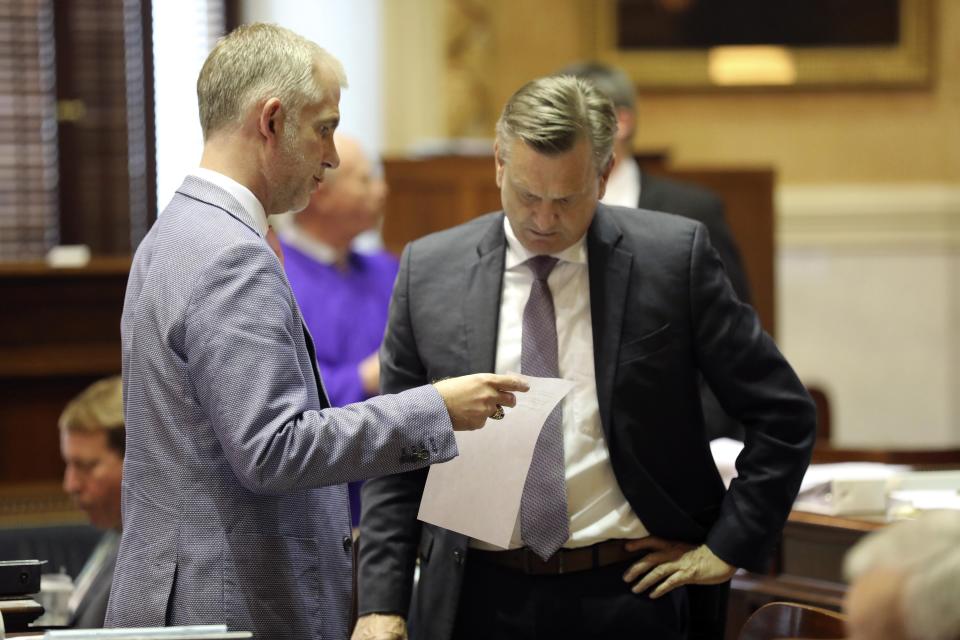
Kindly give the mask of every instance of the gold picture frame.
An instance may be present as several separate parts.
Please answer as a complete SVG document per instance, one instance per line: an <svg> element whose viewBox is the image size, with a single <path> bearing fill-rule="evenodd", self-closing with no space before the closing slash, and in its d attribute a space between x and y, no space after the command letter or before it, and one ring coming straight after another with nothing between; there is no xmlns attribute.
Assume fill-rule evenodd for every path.
<svg viewBox="0 0 960 640"><path fill-rule="evenodd" d="M619 50L616 45L617 0L583 0L583 21L588 48L594 58L624 69L640 88L659 90L698 91L769 88L786 89L831 88L853 89L872 88L921 88L929 85L932 77L933 51L933 17L935 0L900 0L900 32L897 45L888 47L827 47L805 48L775 47L719 47L712 49L653 50L639 51ZM733 75L723 76L723 69L734 70Z"/></svg>

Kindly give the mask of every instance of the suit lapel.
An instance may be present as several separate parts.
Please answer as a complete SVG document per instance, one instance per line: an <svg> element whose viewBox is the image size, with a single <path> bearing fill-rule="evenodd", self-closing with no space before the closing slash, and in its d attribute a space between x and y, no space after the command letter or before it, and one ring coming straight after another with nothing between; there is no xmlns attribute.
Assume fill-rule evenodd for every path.
<svg viewBox="0 0 960 640"><path fill-rule="evenodd" d="M612 395L622 331L625 306L633 257L631 253L618 246L623 233L608 215L604 206L600 204L587 235L591 307L596 383L601 422L609 442Z"/></svg>
<svg viewBox="0 0 960 640"><path fill-rule="evenodd" d="M467 372L494 372L506 243L503 228L503 215L493 216L493 221L477 246L475 260L467 267L466 288L463 312L467 349Z"/></svg>
<svg viewBox="0 0 960 640"><path fill-rule="evenodd" d="M326 393L318 367L314 344L312 338L306 325L301 318L297 318L301 325L306 346L318 393L319 401L321 409L329 408L331 405L328 397Z"/></svg>

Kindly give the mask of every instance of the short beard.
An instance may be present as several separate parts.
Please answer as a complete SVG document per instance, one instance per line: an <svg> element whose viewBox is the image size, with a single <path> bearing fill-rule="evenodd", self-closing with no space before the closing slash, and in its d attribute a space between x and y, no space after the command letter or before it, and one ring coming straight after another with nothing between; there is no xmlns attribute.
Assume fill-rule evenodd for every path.
<svg viewBox="0 0 960 640"><path fill-rule="evenodd" d="M304 194L304 184L297 181L301 169L306 163L305 154L297 146L298 118L291 116L288 120L281 136L278 164L274 173L279 184L274 185L275 195L273 199L275 208L282 208L281 212L302 210L309 202L309 191Z"/></svg>

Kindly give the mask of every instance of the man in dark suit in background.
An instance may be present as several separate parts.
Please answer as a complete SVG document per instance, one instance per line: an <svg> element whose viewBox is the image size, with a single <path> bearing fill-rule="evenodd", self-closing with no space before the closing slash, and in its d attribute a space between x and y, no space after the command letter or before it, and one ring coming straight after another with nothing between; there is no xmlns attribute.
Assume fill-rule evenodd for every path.
<svg viewBox="0 0 960 640"><path fill-rule="evenodd" d="M598 62L582 62L564 68L559 74L576 76L587 80L612 101L617 112L617 130L614 146L614 164L602 203L671 213L699 221L707 227L713 247L717 250L734 290L741 301L750 304L752 299L749 283L737 244L725 217L723 201L713 192L701 186L678 181L641 170L633 155L633 140L637 129L638 119L634 85L623 71ZM744 434L743 427L727 415L708 386L702 385L701 393L709 438L728 437L743 440Z"/></svg>
<svg viewBox="0 0 960 640"><path fill-rule="evenodd" d="M510 371L569 379L576 385L543 426L526 480L516 532L509 551L416 520L426 472L413 472L370 480L364 488L359 570L359 622L353 638L404 638L430 639L568 637L722 638L728 582L736 567L759 569L781 530L808 462L814 438L814 407L801 383L762 328L754 310L736 297L704 226L678 216L600 204L611 169L616 117L612 103L585 81L568 76L536 79L508 100L497 126L496 167L504 210L410 243L403 255L381 357L381 387L387 394L465 371ZM745 448L737 463L739 475L726 493L710 454L697 385L702 374L747 430ZM420 558L420 578L411 601L415 559Z"/></svg>

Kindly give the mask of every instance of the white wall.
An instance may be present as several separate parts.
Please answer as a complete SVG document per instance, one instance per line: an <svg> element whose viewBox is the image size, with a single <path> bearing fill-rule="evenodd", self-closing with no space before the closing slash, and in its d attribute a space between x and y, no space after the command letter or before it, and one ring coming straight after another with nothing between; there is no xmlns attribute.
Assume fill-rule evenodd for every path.
<svg viewBox="0 0 960 640"><path fill-rule="evenodd" d="M876 185L848 185L781 188L778 206L781 214L778 244L778 342L806 384L821 386L830 398L834 444L854 448L960 448L960 189L955 185L932 183L883 187Z"/></svg>
<svg viewBox="0 0 960 640"><path fill-rule="evenodd" d="M196 92L196 80L202 65L220 33L210 33L204 28L209 14L208 3L204 0L193 0L185 2L152 2L154 62L157 188L157 211L162 211L187 172L199 165L202 149L202 136L199 120Z"/></svg>

